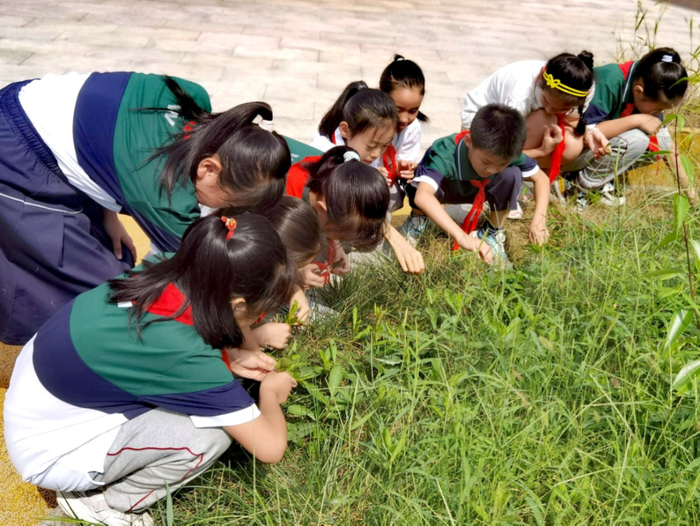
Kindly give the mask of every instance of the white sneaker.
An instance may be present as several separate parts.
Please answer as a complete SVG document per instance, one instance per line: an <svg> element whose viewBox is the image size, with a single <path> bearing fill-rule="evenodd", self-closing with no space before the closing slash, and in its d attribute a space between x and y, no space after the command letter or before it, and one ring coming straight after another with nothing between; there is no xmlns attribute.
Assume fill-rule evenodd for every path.
<svg viewBox="0 0 700 526"><path fill-rule="evenodd" d="M507 218L513 220L519 220L523 218L523 211L521 206L519 202L518 201L516 210L512 210L508 212Z"/></svg>
<svg viewBox="0 0 700 526"><path fill-rule="evenodd" d="M498 230L495 234L487 235L487 231L485 227L482 227L477 230L471 232L470 236L475 238L482 239L491 249L494 259L493 261L499 265L506 266L510 263L505 247L506 236L503 230Z"/></svg>
<svg viewBox="0 0 700 526"><path fill-rule="evenodd" d="M599 192L600 196L600 202L605 205L612 207L617 207L626 205L626 196L618 196L614 195L615 187L610 183L606 183Z"/></svg>
<svg viewBox="0 0 700 526"><path fill-rule="evenodd" d="M109 526L154 526L154 521L150 514L146 512L141 514L120 512L109 507L102 491L96 490L88 492L77 491L73 492L56 492L56 497L59 507L70 517L89 522Z"/></svg>
<svg viewBox="0 0 700 526"><path fill-rule="evenodd" d="M419 215L411 213L400 228L399 231L414 248L417 244L427 224L428 217L424 215Z"/></svg>

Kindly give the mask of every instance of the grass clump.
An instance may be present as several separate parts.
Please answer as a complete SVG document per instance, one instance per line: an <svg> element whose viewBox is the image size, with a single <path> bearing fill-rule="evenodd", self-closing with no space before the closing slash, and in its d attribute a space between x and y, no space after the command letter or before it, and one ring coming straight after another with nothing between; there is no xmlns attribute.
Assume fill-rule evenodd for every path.
<svg viewBox="0 0 700 526"><path fill-rule="evenodd" d="M645 207L668 208L670 196L657 196L593 221L564 209L556 213L552 243L543 249L525 248L515 271L495 273L462 251L452 258L446 238L429 238L422 247L431 257L424 277L405 276L395 265L360 268L326 292L326 299L339 315L303 330L286 354L302 385L287 404L291 443L285 459L274 467L255 464L243 451L235 450L215 469L175 499L174 524L559 524L638 523L691 524L700 522L700 451L699 406L694 392L679 397L669 389L673 376L697 347L698 334L689 332L673 356L662 350L667 326L675 308L674 290L683 286L682 277L659 281L647 276L650 271L679 264L681 253L673 244L657 248L669 226L667 217L646 213Z"/></svg>

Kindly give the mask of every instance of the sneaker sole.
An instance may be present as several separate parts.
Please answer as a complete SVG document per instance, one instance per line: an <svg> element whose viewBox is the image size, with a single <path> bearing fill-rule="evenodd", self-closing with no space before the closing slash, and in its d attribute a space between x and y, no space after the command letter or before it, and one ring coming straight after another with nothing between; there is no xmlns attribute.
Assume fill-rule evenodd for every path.
<svg viewBox="0 0 700 526"><path fill-rule="evenodd" d="M137 516L133 519L121 519L114 517L113 520L107 523L104 518L100 518L92 508L82 503L78 497L64 497L65 494L57 491L56 496L57 503L63 512L69 517L92 523L101 524L109 524L111 526L153 526L154 523L150 515Z"/></svg>

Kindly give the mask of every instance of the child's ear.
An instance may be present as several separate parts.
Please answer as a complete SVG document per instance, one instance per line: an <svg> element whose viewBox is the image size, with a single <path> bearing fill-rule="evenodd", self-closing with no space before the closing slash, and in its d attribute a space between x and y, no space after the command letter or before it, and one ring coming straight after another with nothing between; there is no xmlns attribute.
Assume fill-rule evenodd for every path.
<svg viewBox="0 0 700 526"><path fill-rule="evenodd" d="M246 303L245 299L241 297L236 297L238 298L234 298L231 302L231 306L235 309L240 308L245 308Z"/></svg>
<svg viewBox="0 0 700 526"><path fill-rule="evenodd" d="M327 214L327 205L325 197L319 197L314 204L314 208L317 208L317 210L320 210Z"/></svg>
<svg viewBox="0 0 700 526"><path fill-rule="evenodd" d="M208 178L215 177L217 181L222 170L222 165L218 155L214 155L201 160L197 168L197 180L199 181Z"/></svg>
<svg viewBox="0 0 700 526"><path fill-rule="evenodd" d="M464 141L467 147L470 148L472 147L472 139L470 134L466 134L464 138Z"/></svg>
<svg viewBox="0 0 700 526"><path fill-rule="evenodd" d="M350 130L348 125L346 121L342 121L339 125L340 132L342 137L347 141L348 138L350 138Z"/></svg>

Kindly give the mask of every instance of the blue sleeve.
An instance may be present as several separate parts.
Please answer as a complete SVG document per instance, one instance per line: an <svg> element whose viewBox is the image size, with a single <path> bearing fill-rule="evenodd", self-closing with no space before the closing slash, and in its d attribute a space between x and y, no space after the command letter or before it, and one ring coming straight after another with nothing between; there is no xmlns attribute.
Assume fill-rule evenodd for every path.
<svg viewBox="0 0 700 526"><path fill-rule="evenodd" d="M517 166L521 171L524 178L530 177L534 175L539 172L540 168L536 161L523 153L521 155L514 160L514 161L510 163L510 166Z"/></svg>
<svg viewBox="0 0 700 526"><path fill-rule="evenodd" d="M591 103L588 108L584 115L585 121L587 125L594 125L607 120L609 113L602 108L593 103Z"/></svg>

